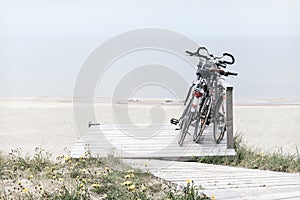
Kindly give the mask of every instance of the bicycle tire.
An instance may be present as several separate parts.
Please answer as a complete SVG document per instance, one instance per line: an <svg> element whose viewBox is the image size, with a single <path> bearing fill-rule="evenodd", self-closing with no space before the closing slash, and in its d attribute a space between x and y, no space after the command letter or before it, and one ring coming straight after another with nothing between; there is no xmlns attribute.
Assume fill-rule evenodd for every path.
<svg viewBox="0 0 300 200"><path fill-rule="evenodd" d="M193 96L192 95L191 99L190 99L188 104L186 105L183 113L179 119L179 128L182 129L183 120L185 117L188 111L188 109L189 111L193 100Z"/></svg>
<svg viewBox="0 0 300 200"><path fill-rule="evenodd" d="M181 128L180 131L178 139L178 142L179 146L182 146L183 142L185 138L186 134L184 131L184 128ZM186 119L183 119L183 123L182 123L183 125Z"/></svg>
<svg viewBox="0 0 300 200"><path fill-rule="evenodd" d="M193 136L193 141L195 142L199 142L197 141L196 140L196 139L198 136L197 132L198 134L198 130L200 122L200 116L198 116L196 122L195 128ZM201 136L200 134L199 138L199 140Z"/></svg>
<svg viewBox="0 0 300 200"><path fill-rule="evenodd" d="M210 95L209 97L206 98L202 108L200 110L201 114L204 113L204 117L203 117L201 122L200 123L201 117L199 116L196 123L196 127L194 131L193 139L195 143L197 143L199 142L202 135L206 126L209 115L211 111L212 104L212 100ZM198 130L200 124L201 125L200 128L199 132Z"/></svg>
<svg viewBox="0 0 300 200"><path fill-rule="evenodd" d="M218 138L215 140L218 145L223 139L226 131L226 125L225 125L222 130Z"/></svg>
<svg viewBox="0 0 300 200"><path fill-rule="evenodd" d="M223 102L220 103L221 99L218 99L218 102L216 104L216 108L214 113L213 128L213 133L215 142L218 144L223 140L226 129L226 118L225 116L226 114L227 113L223 112L223 116L224 118L221 127L219 127L220 118L220 114L219 109L220 111L220 106L221 106Z"/></svg>
<svg viewBox="0 0 300 200"><path fill-rule="evenodd" d="M183 127L180 131L179 139L178 142L179 146L182 146L183 143L188 131L190 125L193 117L194 113L192 113L190 112L187 118L184 119L184 122Z"/></svg>
<svg viewBox="0 0 300 200"><path fill-rule="evenodd" d="M187 132L183 129L185 129L185 124L188 113L189 115L188 111L190 111L192 102L194 97L195 96L192 96L189 101L189 102L186 106L182 115L180 118L179 123L180 131L178 139L178 143L181 147L182 145L184 140Z"/></svg>

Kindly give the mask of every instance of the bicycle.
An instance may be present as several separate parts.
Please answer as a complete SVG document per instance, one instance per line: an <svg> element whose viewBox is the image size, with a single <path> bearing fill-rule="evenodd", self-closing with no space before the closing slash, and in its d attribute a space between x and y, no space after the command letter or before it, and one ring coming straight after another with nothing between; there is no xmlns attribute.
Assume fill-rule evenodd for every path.
<svg viewBox="0 0 300 200"><path fill-rule="evenodd" d="M222 76L228 76L230 75L237 76L237 73L230 72L226 72L220 68L225 68L228 64L232 65L235 61L233 56L228 53L223 53L223 56L217 57L209 53L205 47L199 47L195 53L186 51L187 55L198 57L199 61L196 72L197 78L192 84L189 89L184 104L185 108L183 113L179 119L171 118L171 123L176 125L179 124L179 128L180 132L178 139L178 143L181 147L188 132L190 135L190 128L194 127L193 134L193 141L197 143L199 142L204 130L211 122L214 124L213 129L214 139L218 145L223 138L226 128L226 116L224 102L225 89L219 82ZM202 49L207 55L199 53ZM225 59L227 57L232 59L229 61ZM191 92L193 89L193 95Z"/></svg>

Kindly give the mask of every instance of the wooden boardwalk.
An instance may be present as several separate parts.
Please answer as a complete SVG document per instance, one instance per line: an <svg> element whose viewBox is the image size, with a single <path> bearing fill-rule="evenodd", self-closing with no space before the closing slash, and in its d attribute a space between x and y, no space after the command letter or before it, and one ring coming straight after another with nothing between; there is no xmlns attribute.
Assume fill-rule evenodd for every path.
<svg viewBox="0 0 300 200"><path fill-rule="evenodd" d="M179 185L186 185L186 180L188 179L193 180L196 185L200 185L204 188L204 193L210 196L214 194L218 200L221 199L256 199L273 200L284 199L295 200L300 198L300 174L293 174L277 172L258 170L221 166L199 163L156 160L126 159L125 162L133 167L142 169L142 170L151 172L155 176Z"/></svg>
<svg viewBox="0 0 300 200"><path fill-rule="evenodd" d="M234 149L227 147L227 141L226 136L220 144L216 144L213 139L212 130L208 128L204 133L199 144L195 144L192 140L192 135L187 135L182 147L178 146L177 142L177 138L179 134L179 131L175 131L175 125L153 125L149 126L141 125L137 126L129 125L101 125L99 126L94 126L90 127L86 134L82 136L80 140L74 147L71 152L71 156L76 158L84 154L85 148L88 148L91 152L93 156L106 156L113 152L115 156L123 158L156 158L176 160L184 160L189 159L194 156L205 156L228 155L234 155L235 153Z"/></svg>
<svg viewBox="0 0 300 200"><path fill-rule="evenodd" d="M233 87L224 81L221 83L225 89L226 87L226 121L227 133L220 144L215 144L213 137L212 126L208 126L205 130L198 145L194 143L191 135L187 135L182 147L177 145L179 131L175 131L176 126L170 125L154 124L131 125L117 124L109 125L89 126L87 133L83 135L71 151L71 156L76 158L84 154L85 150L86 149L90 150L93 156L105 156L113 152L115 156L123 158L154 158L176 160L184 160L189 159L194 156L226 156L235 155L235 152L233 148L233 110L232 106L233 94Z"/></svg>

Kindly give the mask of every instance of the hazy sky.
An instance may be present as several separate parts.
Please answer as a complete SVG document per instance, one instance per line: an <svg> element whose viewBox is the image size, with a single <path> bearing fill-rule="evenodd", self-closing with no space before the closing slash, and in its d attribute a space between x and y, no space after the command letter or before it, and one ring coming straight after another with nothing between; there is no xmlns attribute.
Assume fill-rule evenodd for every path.
<svg viewBox="0 0 300 200"><path fill-rule="evenodd" d="M300 38L300 1L285 0L219 1L153 1L131 0L115 1L73 1L51 0L28 1L0 0L0 96L72 96L76 78L81 66L90 53L104 41L117 34L135 29L148 27L173 30L185 35L210 49L217 54L227 51L234 53L238 62L231 70L239 72L240 76L234 80L230 79L236 88L235 93L237 100L267 98L300 98L299 86L300 62L299 52ZM115 64L115 69L131 62L124 60ZM115 82L121 77L108 76L110 81ZM159 91L151 96L163 96ZM168 55L166 59L171 63L172 58ZM108 89L102 95L109 95ZM189 80L194 76L192 71Z"/></svg>

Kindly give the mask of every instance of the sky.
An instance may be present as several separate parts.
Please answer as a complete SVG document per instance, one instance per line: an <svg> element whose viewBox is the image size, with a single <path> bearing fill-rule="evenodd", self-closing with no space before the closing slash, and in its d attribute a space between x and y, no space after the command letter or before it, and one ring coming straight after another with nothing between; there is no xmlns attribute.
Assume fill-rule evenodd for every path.
<svg viewBox="0 0 300 200"><path fill-rule="evenodd" d="M188 37L200 44L205 46L212 52L217 55L227 51L235 55L237 62L230 70L240 72L237 78L227 80L235 86L236 102L242 102L248 100L284 98L300 99L299 85L300 63L299 51L300 37L300 4L298 0L232 1L204 1L200 0L176 1L131 0L115 1L66 1L50 0L28 1L0 0L0 97L29 97L33 96L72 97L77 76L83 64L94 49L110 38L121 33L141 28L157 28L175 31ZM123 76L115 72L121 69L126 73L126 66L130 66L137 57L147 57L143 60L147 63L151 61L156 62L158 58L178 69L184 64L178 59L166 54L161 55L156 52L146 52L147 56L137 53L121 59L112 66L112 70L104 79L106 87L99 92L98 96L111 96L111 88ZM145 88L144 92L136 93L141 96L152 97L169 97L167 93L160 88ZM182 72L190 82L194 77L194 72L187 70Z"/></svg>

